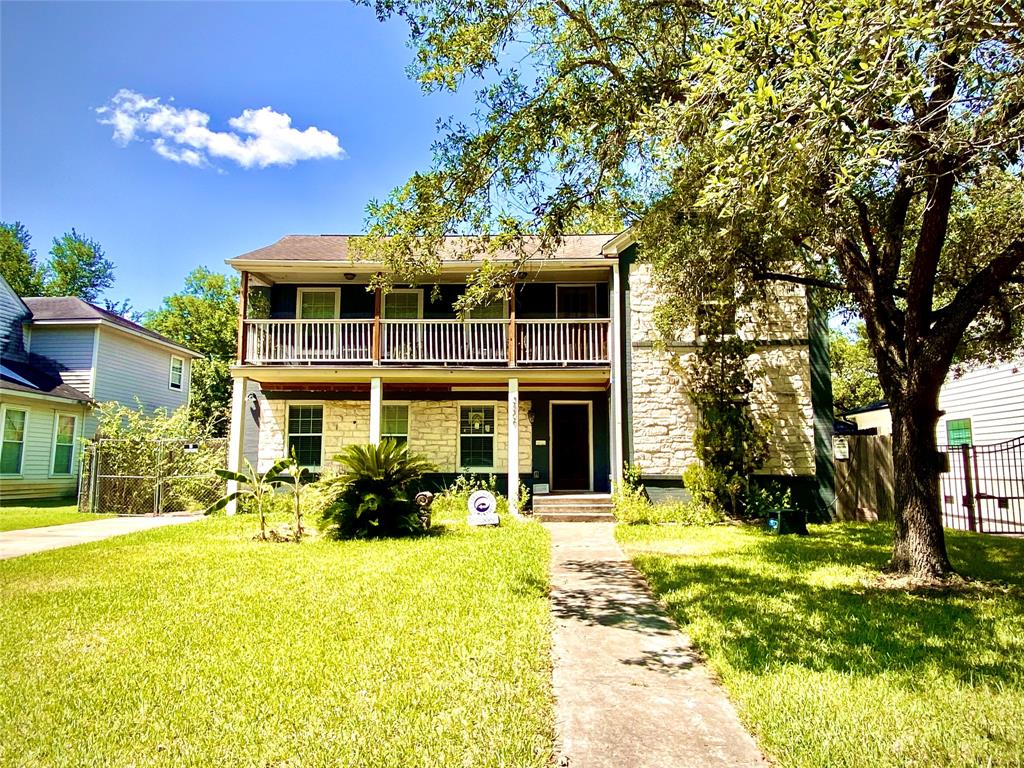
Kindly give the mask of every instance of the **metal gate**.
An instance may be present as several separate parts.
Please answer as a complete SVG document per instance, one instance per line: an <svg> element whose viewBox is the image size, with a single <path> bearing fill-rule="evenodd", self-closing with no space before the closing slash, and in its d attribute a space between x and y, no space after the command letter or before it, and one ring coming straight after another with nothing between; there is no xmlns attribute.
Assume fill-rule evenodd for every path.
<svg viewBox="0 0 1024 768"><path fill-rule="evenodd" d="M947 471L941 475L943 522L946 527L988 533L1024 533L1024 436L1004 442L988 445L939 446L947 460Z"/></svg>
<svg viewBox="0 0 1024 768"><path fill-rule="evenodd" d="M88 444L84 452L78 503L79 511L124 514L159 514L202 510L225 494L226 483L213 472L227 466L227 439L192 441L181 439L132 440L128 439L99 439Z"/></svg>

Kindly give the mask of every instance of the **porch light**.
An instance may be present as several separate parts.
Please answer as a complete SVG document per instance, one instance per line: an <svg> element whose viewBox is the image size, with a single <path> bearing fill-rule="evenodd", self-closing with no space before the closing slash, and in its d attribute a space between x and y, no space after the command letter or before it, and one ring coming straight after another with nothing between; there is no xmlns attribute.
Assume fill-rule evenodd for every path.
<svg viewBox="0 0 1024 768"><path fill-rule="evenodd" d="M527 417L530 424L533 425L535 421L536 415L533 409L531 407L527 413Z"/></svg>
<svg viewBox="0 0 1024 768"><path fill-rule="evenodd" d="M356 275L355 273L347 272L342 274L344 275L343 276L346 280L351 281L355 279Z"/></svg>

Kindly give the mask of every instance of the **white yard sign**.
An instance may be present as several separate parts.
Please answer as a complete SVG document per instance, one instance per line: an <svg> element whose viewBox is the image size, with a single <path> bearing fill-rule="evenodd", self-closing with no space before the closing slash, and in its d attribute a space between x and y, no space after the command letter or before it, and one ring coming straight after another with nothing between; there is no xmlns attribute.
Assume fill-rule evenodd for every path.
<svg viewBox="0 0 1024 768"><path fill-rule="evenodd" d="M488 491L481 490L473 493L468 499L468 524L472 526L495 526L499 524L499 517L496 510L496 498Z"/></svg>

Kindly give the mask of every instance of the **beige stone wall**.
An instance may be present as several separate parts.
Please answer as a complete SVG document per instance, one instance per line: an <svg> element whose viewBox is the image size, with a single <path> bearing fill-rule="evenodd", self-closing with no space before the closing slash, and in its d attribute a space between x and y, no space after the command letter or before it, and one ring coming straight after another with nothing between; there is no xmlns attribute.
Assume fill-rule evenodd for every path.
<svg viewBox="0 0 1024 768"><path fill-rule="evenodd" d="M659 294L648 265L634 265L630 272L630 322L634 460L649 474L681 475L686 466L695 459L692 437L698 416L688 397L680 371L685 366L695 340L693 328L681 329L672 351L659 351L654 345L657 338L654 319ZM769 459L762 472L776 474L814 474L813 427L807 335L807 305L802 288L779 287L767 303L737 315L738 334L744 338L761 341L803 341L793 346L760 346L751 363L758 372L752 400L755 413L765 417L772 426Z"/></svg>
<svg viewBox="0 0 1024 768"><path fill-rule="evenodd" d="M384 401L408 403L409 407L409 450L423 454L438 466L438 471L452 473L461 472L457 462L459 417L459 401ZM331 457L348 445L368 442L370 406L368 401L343 401L324 401L324 452L325 467L332 467ZM259 470L264 471L276 460L285 454L288 400L268 399L260 394ZM507 401L495 401L495 473L507 472ZM527 417L530 401L520 401L519 444L520 472L529 472L532 464L532 431Z"/></svg>

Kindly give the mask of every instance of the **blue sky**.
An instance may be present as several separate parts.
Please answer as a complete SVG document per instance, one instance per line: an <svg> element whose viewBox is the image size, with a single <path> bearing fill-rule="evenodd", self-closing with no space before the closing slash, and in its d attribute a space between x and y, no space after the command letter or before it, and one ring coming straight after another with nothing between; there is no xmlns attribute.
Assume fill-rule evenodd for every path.
<svg viewBox="0 0 1024 768"><path fill-rule="evenodd" d="M0 115L0 219L24 222L42 259L53 238L72 228L99 241L118 268L110 299L128 298L137 310L155 308L163 296L181 289L185 275L198 264L226 272L223 260L269 243L288 233L349 233L363 230L366 205L429 164L437 117L470 112L472 95L424 95L404 71L412 58L403 24L380 24L369 9L345 3L87 3L5 2L0 5ZM114 140L115 126L99 122L120 117L120 141Z"/></svg>

